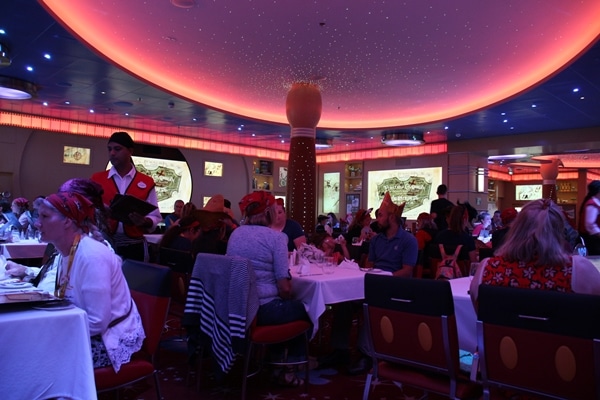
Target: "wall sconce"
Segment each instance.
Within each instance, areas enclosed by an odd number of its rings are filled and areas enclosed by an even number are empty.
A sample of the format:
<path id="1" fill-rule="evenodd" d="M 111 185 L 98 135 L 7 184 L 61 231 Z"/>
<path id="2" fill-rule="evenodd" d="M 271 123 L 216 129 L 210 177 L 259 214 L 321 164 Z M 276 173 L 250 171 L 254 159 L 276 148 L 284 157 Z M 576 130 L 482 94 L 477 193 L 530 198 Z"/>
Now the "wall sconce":
<path id="1" fill-rule="evenodd" d="M 382 133 L 381 142 L 389 146 L 414 146 L 421 145 L 425 143 L 422 133 L 411 133 L 392 131 L 384 131 Z"/>
<path id="2" fill-rule="evenodd" d="M 31 98 L 37 94 L 37 86 L 32 83 L 16 78 L 9 77 L 5 76 L 0 76 L 0 98 L 10 100 L 26 100 Z"/>
<path id="3" fill-rule="evenodd" d="M 316 138 L 315 143 L 315 149 L 325 149 L 332 148 L 333 146 L 333 139 Z"/>
<path id="4" fill-rule="evenodd" d="M 485 192 L 486 190 L 484 187 L 486 173 L 485 168 L 479 167 L 477 169 L 477 192 Z"/>

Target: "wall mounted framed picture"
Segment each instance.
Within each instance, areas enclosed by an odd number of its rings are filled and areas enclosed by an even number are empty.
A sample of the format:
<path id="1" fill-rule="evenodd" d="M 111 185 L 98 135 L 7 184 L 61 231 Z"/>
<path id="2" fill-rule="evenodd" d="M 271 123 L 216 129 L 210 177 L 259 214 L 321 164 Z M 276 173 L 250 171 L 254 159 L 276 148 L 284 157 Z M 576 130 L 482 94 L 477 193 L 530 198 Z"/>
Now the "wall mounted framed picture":
<path id="1" fill-rule="evenodd" d="M 332 172 L 330 173 L 324 173 L 323 178 L 323 213 L 339 213 L 340 189 L 339 191 L 340 183 L 340 172 Z"/>
<path id="2" fill-rule="evenodd" d="M 352 215 L 358 211 L 360 207 L 360 195 L 358 194 L 346 194 L 346 214 L 350 214 Z"/>
<path id="3" fill-rule="evenodd" d="M 207 176 L 222 177 L 223 173 L 223 164 L 218 162 L 205 161 L 204 164 L 204 175 Z"/>
<path id="4" fill-rule="evenodd" d="M 71 146 L 64 146 L 63 155 L 63 163 L 70 164 L 90 165 L 90 155 L 91 151 L 90 148 L 86 148 Z"/>

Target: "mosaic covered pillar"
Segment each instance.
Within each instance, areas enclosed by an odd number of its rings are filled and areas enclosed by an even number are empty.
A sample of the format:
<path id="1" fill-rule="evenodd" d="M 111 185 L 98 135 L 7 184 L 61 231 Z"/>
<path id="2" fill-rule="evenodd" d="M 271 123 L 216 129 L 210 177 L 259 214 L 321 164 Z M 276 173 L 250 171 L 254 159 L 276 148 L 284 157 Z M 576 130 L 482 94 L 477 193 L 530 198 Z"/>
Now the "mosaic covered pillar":
<path id="1" fill-rule="evenodd" d="M 322 106 L 320 90 L 316 85 L 309 83 L 294 83 L 288 93 L 286 100 L 286 115 L 291 127 L 291 137 L 288 166 L 287 199 L 286 209 L 288 217 L 301 224 L 306 233 L 313 233 L 316 223 L 316 191 L 317 178 L 315 142 L 316 138 L 316 127 L 320 119 Z"/>
<path id="2" fill-rule="evenodd" d="M 542 194 L 543 198 L 548 198 L 553 200 L 556 204 L 557 200 L 556 181 L 558 176 L 559 170 L 558 171 L 559 166 L 563 166 L 563 162 L 559 159 L 555 159 L 548 162 L 543 162 L 540 166 L 540 172 L 543 179 L 542 186 Z"/>

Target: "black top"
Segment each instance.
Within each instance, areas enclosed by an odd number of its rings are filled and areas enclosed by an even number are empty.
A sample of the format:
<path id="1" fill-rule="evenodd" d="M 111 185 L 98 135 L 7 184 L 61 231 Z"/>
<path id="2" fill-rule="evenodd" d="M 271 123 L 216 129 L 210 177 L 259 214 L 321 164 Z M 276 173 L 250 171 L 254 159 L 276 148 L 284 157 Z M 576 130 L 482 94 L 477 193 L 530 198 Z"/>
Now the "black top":
<path id="1" fill-rule="evenodd" d="M 446 198 L 439 198 L 431 202 L 430 213 L 435 213 L 436 215 L 435 222 L 439 231 L 448 228 L 446 217 L 450 207 L 455 205 Z"/>

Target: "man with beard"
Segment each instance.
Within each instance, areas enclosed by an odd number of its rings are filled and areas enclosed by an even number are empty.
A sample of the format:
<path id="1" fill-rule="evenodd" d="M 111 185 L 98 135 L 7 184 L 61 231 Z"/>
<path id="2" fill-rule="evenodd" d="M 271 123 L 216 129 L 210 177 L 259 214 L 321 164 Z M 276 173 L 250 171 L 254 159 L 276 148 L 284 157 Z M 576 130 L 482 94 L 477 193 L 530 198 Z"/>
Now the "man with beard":
<path id="1" fill-rule="evenodd" d="M 392 202 L 388 191 L 386 193 L 378 211 L 377 222 L 379 229 L 379 233 L 371 240 L 368 259 L 366 264 L 367 268 L 376 268 L 390 272 L 395 276 L 412 277 L 413 273 L 413 269 L 416 264 L 418 253 L 418 245 L 415 236 L 403 229 L 401 217 L 405 204 L 397 205 Z"/>

